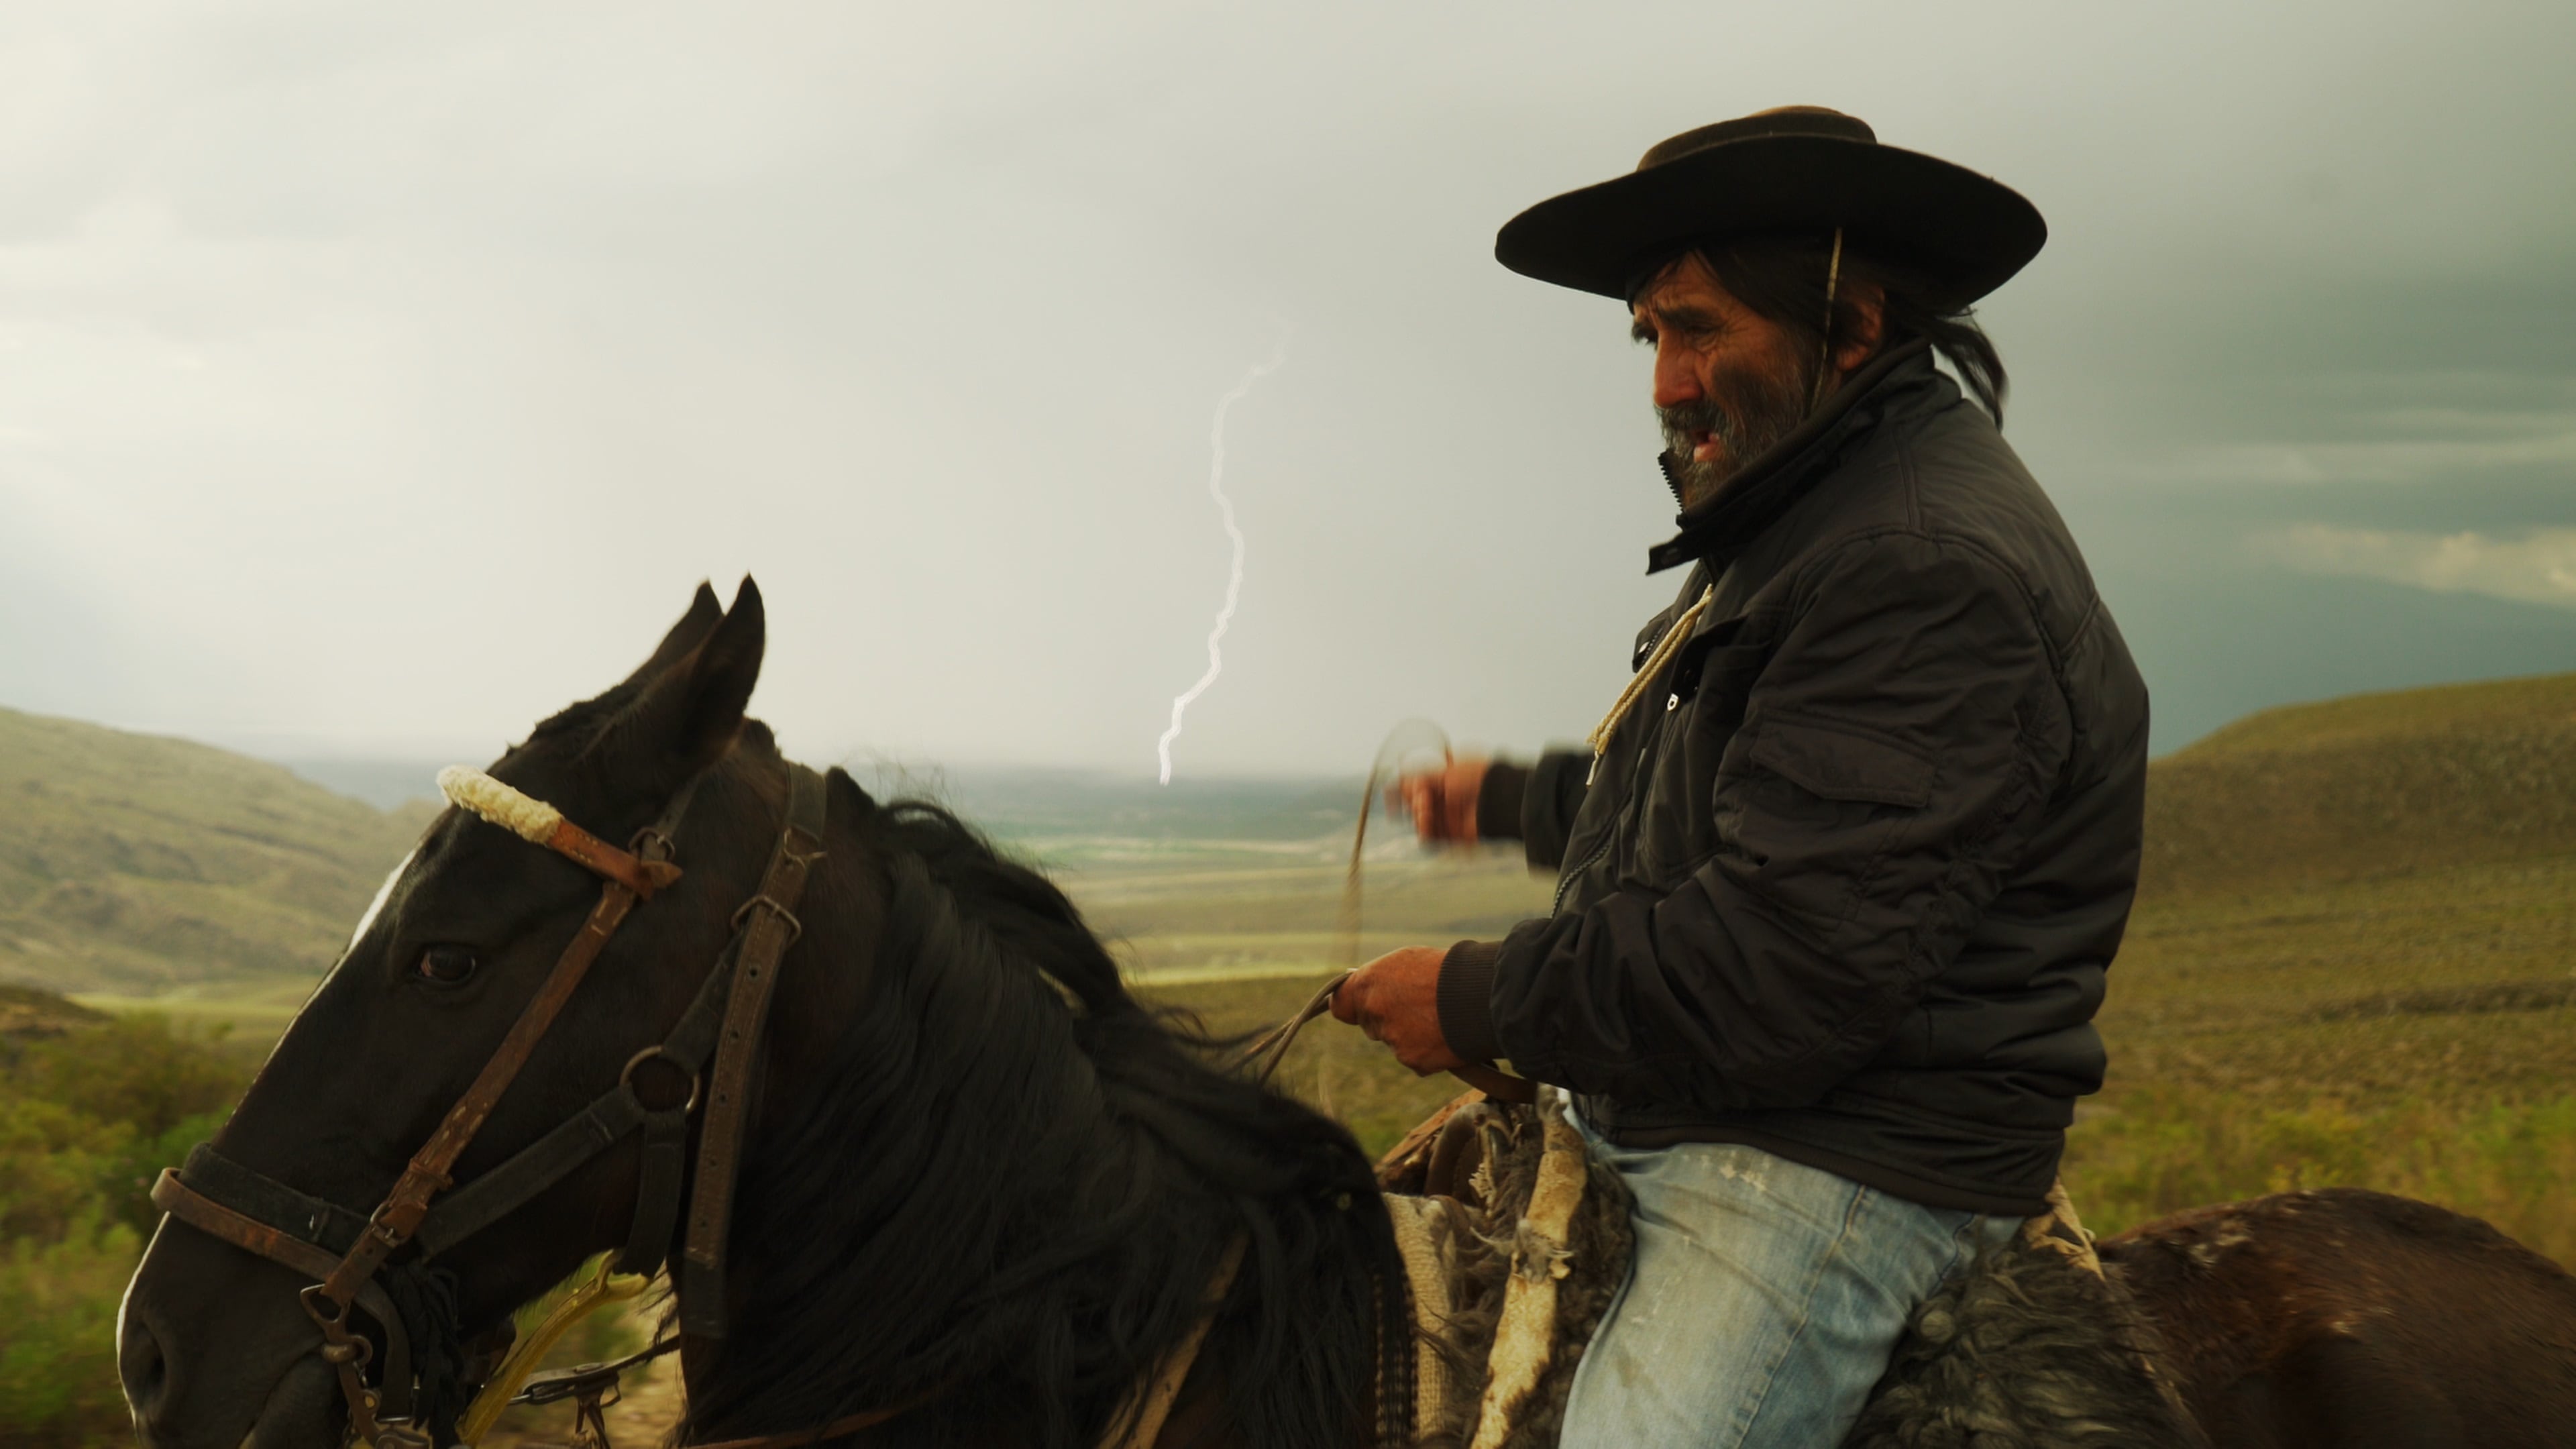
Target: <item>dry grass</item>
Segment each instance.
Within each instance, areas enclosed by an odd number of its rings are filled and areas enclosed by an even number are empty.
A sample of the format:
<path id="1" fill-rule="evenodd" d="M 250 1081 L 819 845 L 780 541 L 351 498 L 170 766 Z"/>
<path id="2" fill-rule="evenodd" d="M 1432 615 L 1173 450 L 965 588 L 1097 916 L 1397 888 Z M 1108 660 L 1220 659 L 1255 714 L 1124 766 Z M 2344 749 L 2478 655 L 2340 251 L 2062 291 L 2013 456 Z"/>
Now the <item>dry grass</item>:
<path id="1" fill-rule="evenodd" d="M 2106 1092 L 2080 1105 L 2066 1173 L 2091 1223 L 2112 1232 L 2189 1206 L 2299 1187 L 2356 1184 L 2441 1202 L 2486 1218 L 2540 1250 L 2576 1263 L 2576 972 L 2576 856 L 2231 901 L 2148 901 L 2117 968 L 2102 1021 L 2114 1065 Z M 1311 1027 L 1281 1071 L 1283 1085 L 1345 1121 L 1374 1153 L 1459 1089 L 1449 1078 L 1417 1079 L 1356 1032 L 1325 1019 Z M 1143 986 L 1149 997 L 1196 1012 L 1215 1030 L 1246 1031 L 1289 1015 L 1325 977 L 1315 976 Z"/>
<path id="2" fill-rule="evenodd" d="M 2080 1105 L 2065 1173 L 2091 1223 L 2111 1232 L 2196 1205 L 2303 1187 L 2352 1184 L 2428 1199 L 2483 1217 L 2542 1252 L 2576 1264 L 2576 979 L 2563 964 L 2576 916 L 2576 860 L 2510 870 L 2472 869 L 2341 900 L 2300 897 L 2218 914 L 2156 907 L 2118 969 L 2103 1023 L 2114 1065 L 2107 1091 Z M 1448 1078 L 1417 1079 L 1352 1030 L 1327 1021 L 1312 1027 L 1281 1072 L 1291 1090 L 1344 1119 L 1370 1151 L 1379 1151 L 1457 1088 Z M 1229 1030 L 1286 1016 L 1321 978 L 1174 985 L 1152 993 Z"/>

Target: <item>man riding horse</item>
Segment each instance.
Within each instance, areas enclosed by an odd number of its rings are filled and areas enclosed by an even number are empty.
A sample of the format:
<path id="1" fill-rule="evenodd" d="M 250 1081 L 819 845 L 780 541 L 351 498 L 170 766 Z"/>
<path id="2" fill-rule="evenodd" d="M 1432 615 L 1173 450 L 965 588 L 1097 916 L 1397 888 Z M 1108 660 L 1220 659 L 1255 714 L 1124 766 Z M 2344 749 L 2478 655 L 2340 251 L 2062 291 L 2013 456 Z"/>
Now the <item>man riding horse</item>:
<path id="1" fill-rule="evenodd" d="M 1396 950 L 1361 968 L 1334 1006 L 1419 1073 L 1493 1060 L 1572 1091 L 1587 1140 L 1635 1194 L 1633 1276 L 1580 1364 L 1565 1422 L 1564 1446 L 1831 1445 L 1852 1425 L 1917 1302 L 2047 1204 L 2075 1099 L 2101 1086 L 2105 1050 L 2092 1022 L 2130 908 L 2140 855 L 2147 693 L 2064 523 L 1998 431 L 2006 372 L 1968 310 L 2039 251 L 2046 227 L 2024 197 L 1960 166 L 1877 143 L 1867 124 L 1827 109 L 1794 107 L 1713 124 L 1657 144 L 1631 174 L 1538 203 L 1501 229 L 1496 256 L 1517 273 L 1627 302 L 1636 339 L 1654 348 L 1653 391 L 1680 531 L 1648 552 L 1651 570 L 1688 569 L 1675 601 L 1636 636 L 1633 681 L 1583 751 L 1545 753 L 1533 764 L 1464 760 L 1400 783 L 1426 841 L 1516 840 L 1560 878 L 1554 911 L 1493 940 Z"/>

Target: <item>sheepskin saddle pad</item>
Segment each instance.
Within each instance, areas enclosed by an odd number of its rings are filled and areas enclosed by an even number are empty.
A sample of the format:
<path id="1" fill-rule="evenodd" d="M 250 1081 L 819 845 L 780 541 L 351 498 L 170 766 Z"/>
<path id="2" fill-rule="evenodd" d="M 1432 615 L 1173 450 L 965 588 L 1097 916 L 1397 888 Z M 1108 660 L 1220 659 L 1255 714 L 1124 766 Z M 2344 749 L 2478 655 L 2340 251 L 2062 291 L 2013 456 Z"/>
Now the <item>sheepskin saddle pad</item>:
<path id="1" fill-rule="evenodd" d="M 1554 1445 L 1576 1363 L 1626 1277 L 1633 1246 L 1630 1196 L 1614 1171 L 1595 1162 L 1567 1117 L 1563 1093 L 1546 1089 L 1535 1106 L 1507 1105 L 1470 1092 L 1422 1124 L 1380 1162 L 1380 1180 L 1411 1281 L 1418 1328 L 1415 1444 L 1421 1449 L 1532 1449 Z"/>
<path id="2" fill-rule="evenodd" d="M 1409 1275 L 1418 1320 L 1416 1449 L 1554 1449 L 1577 1363 L 1625 1280 L 1633 1250 L 1632 1200 L 1615 1172 L 1593 1160 L 1567 1116 L 1564 1094 L 1545 1088 L 1534 1106 L 1507 1105 L 1470 1092 L 1425 1121 L 1379 1163 L 1379 1177 Z M 2049 1196 L 2052 1208 L 1917 1310 L 1846 1449 L 1979 1444 L 2014 1446 L 2181 1445 L 2192 1437 L 2172 1424 L 2179 1406 L 2151 1368 L 2153 1347 L 2117 1285 L 2109 1282 L 2062 1186 Z"/>

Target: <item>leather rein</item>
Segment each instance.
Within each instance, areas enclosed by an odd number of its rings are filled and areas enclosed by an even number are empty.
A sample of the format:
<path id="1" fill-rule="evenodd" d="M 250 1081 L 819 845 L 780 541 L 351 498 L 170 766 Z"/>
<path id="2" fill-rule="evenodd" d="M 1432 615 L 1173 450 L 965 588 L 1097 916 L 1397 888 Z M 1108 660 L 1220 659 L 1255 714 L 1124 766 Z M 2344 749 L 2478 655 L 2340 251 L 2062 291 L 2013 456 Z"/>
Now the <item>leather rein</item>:
<path id="1" fill-rule="evenodd" d="M 1383 743 L 1364 784 L 1337 919 L 1340 953 L 1346 968 L 1318 989 L 1298 1012 L 1249 1043 L 1236 1061 L 1239 1068 L 1249 1068 L 1257 1081 L 1268 1083 L 1306 1026 L 1330 1010 L 1339 988 L 1357 973 L 1364 861 L 1370 815 L 1400 758 L 1399 749 L 1411 731 L 1426 729 L 1438 738 L 1445 762 L 1449 755 L 1448 737 L 1434 725 L 1416 720 L 1396 727 Z M 1535 1102 L 1537 1084 L 1487 1063 L 1466 1062 L 1449 1070 L 1451 1075 L 1496 1101 L 1526 1105 Z"/>
<path id="2" fill-rule="evenodd" d="M 802 932 L 795 911 L 812 866 L 824 853 L 826 784 L 815 771 L 790 763 L 788 813 L 760 886 L 732 917 L 734 933 L 676 1027 L 627 1061 L 615 1086 L 574 1117 L 461 1188 L 449 1174 L 608 942 L 637 906 L 680 878 L 674 837 L 705 773 L 681 786 L 658 819 L 621 851 L 488 775 L 457 769 L 441 772 L 441 787 L 458 805 L 573 860 L 603 878 L 599 900 L 494 1053 L 373 1211 L 365 1218 L 257 1173 L 201 1143 L 182 1168 L 163 1171 L 151 1194 L 155 1206 L 201 1231 L 316 1279 L 299 1297 L 322 1334 L 318 1351 L 338 1377 L 353 1437 L 385 1449 L 434 1449 L 429 1418 L 438 1406 L 416 1401 L 410 1318 L 422 1317 L 424 1332 L 453 1334 L 452 1320 L 406 1310 L 411 1293 L 387 1293 L 390 1261 L 408 1245 L 419 1252 L 392 1272 L 410 1271 L 515 1210 L 629 1136 L 641 1133 L 643 1158 L 635 1209 L 617 1271 L 650 1275 L 668 1255 L 679 1222 L 690 1119 L 700 1118 L 697 1166 L 679 1263 L 682 1332 L 714 1339 L 724 1335 L 726 1249 L 759 1042 L 782 957 Z M 892 1418 L 909 1406 L 745 1443 L 806 1443 Z M 353 1303 L 377 1321 L 388 1342 L 377 1390 L 365 1381 L 374 1346 L 348 1323 Z"/>

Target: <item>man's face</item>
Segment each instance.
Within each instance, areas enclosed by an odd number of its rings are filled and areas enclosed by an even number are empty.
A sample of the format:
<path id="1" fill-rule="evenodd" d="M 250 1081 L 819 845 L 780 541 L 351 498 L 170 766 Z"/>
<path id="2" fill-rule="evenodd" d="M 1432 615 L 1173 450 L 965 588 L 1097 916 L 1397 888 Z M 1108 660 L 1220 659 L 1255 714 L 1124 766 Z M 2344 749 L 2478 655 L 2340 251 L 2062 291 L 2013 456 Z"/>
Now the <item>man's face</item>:
<path id="1" fill-rule="evenodd" d="M 1699 255 L 1687 254 L 1665 269 L 1640 293 L 1632 309 L 1632 337 L 1655 348 L 1652 394 L 1684 508 L 1697 507 L 1748 460 L 1796 428 L 1806 415 L 1815 364 L 1779 325 L 1758 315 L 1727 293 Z"/>

